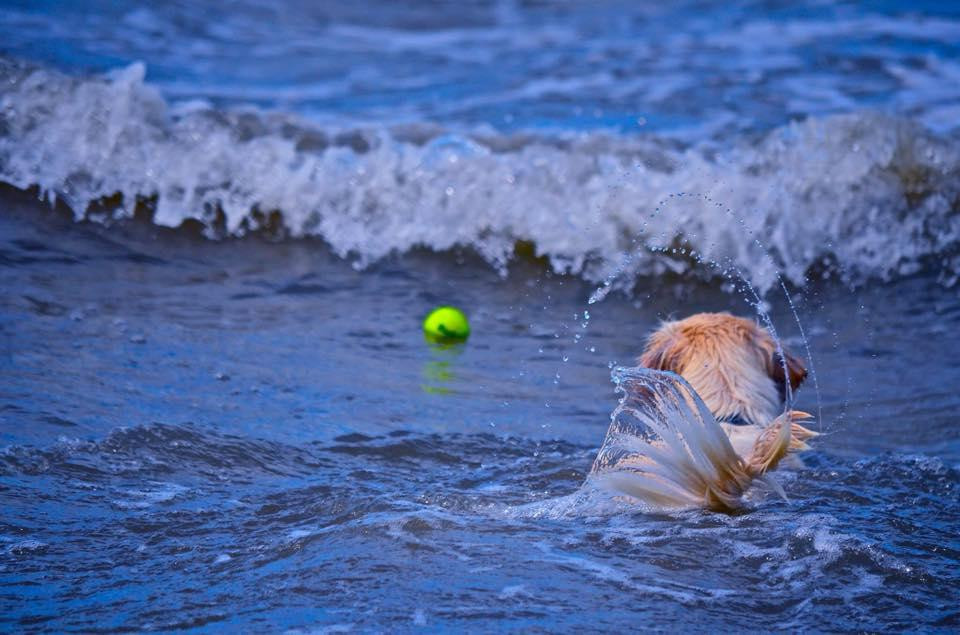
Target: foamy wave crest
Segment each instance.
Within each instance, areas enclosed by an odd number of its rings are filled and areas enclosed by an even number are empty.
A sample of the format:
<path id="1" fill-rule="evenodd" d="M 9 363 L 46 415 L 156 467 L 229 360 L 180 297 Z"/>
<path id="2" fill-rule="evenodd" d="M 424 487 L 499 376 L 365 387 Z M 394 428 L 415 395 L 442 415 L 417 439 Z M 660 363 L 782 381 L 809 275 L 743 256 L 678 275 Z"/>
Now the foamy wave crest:
<path id="1" fill-rule="evenodd" d="M 736 270 L 763 290 L 773 286 L 778 272 L 799 285 L 812 270 L 837 272 L 850 280 L 883 279 L 936 267 L 946 284 L 954 284 L 960 271 L 960 146 L 956 139 L 937 137 L 912 122 L 871 113 L 857 113 L 791 123 L 758 140 L 743 139 L 728 148 L 682 147 L 663 139 L 590 133 L 546 136 L 537 134 L 503 135 L 490 131 L 455 133 L 424 124 L 357 130 L 323 130 L 293 116 L 240 110 L 222 111 L 203 103 L 169 104 L 144 79 L 145 67 L 137 63 L 101 78 L 77 79 L 47 69 L 0 61 L 0 180 L 20 188 L 35 187 L 66 202 L 78 217 L 125 218 L 145 209 L 156 224 L 175 227 L 191 220 L 202 222 L 209 235 L 238 235 L 266 227 L 290 236 L 321 236 L 340 254 L 363 264 L 422 245 L 438 251 L 460 246 L 472 247 L 498 268 L 506 269 L 518 241 L 527 241 L 558 270 L 627 287 L 637 275 L 677 271 L 710 277 L 718 271 L 706 261 Z"/>

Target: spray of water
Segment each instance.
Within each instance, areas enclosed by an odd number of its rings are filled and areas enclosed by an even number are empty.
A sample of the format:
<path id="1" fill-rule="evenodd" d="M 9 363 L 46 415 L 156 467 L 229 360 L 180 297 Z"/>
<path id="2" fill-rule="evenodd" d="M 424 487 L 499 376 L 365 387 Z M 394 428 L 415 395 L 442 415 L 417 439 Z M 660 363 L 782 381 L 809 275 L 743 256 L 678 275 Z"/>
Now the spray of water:
<path id="1" fill-rule="evenodd" d="M 603 301 L 613 289 L 624 286 L 619 278 L 629 271 L 631 263 L 638 258 L 640 253 L 646 254 L 659 252 L 669 256 L 676 255 L 692 258 L 698 266 L 717 273 L 723 278 L 733 283 L 733 288 L 743 294 L 744 299 L 773 338 L 785 376 L 788 372 L 783 343 L 769 311 L 771 305 L 751 281 L 749 275 L 742 271 L 735 260 L 726 257 L 708 258 L 701 254 L 683 247 L 666 247 L 661 244 L 664 234 L 657 236 L 658 241 L 645 240 L 642 231 L 630 241 L 633 248 L 624 253 L 619 263 L 605 279 L 596 287 L 587 300 L 587 305 L 591 306 Z M 818 424 L 822 429 L 822 399 L 813 354 L 797 307 L 782 276 L 776 272 L 777 287 L 782 291 L 794 323 L 799 332 L 815 394 Z M 681 201 L 686 197 L 696 197 L 723 210 L 731 222 L 739 222 L 749 240 L 763 255 L 771 269 L 777 271 L 776 262 L 770 252 L 746 225 L 742 218 L 738 218 L 733 209 L 704 195 L 679 192 L 661 201 L 650 215 L 651 220 L 657 217 L 671 201 Z M 786 382 L 785 411 L 792 409 L 795 398 L 790 383 Z M 585 332 L 589 324 L 589 311 L 584 310 L 585 319 L 581 327 Z M 569 357 L 564 355 L 564 363 Z M 579 342 L 579 335 L 575 341 Z"/>

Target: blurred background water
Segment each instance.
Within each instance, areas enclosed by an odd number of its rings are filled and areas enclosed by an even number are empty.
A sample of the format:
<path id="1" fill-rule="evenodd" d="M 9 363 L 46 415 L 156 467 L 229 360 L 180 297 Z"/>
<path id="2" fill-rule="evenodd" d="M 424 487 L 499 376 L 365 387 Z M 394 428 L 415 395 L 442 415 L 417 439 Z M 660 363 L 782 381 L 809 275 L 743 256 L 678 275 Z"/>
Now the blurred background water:
<path id="1" fill-rule="evenodd" d="M 313 120 L 365 125 L 375 122 L 429 122 L 451 126 L 489 126 L 497 131 L 535 129 L 580 130 L 609 129 L 628 134 L 647 129 L 692 141 L 769 130 L 797 117 L 818 116 L 867 108 L 913 117 L 935 130 L 955 129 L 960 118 L 958 6 L 940 2 L 875 2 L 866 7 L 853 2 L 690 2 L 662 3 L 606 1 L 597 3 L 488 1 L 463 2 L 265 3 L 242 0 L 226 6 L 208 2 L 132 3 L 46 2 L 6 3 L 2 31 L 5 52 L 78 74 L 109 71 L 141 60 L 149 69 L 149 81 L 171 100 L 201 99 L 221 108 L 247 104 L 306 115 Z"/>

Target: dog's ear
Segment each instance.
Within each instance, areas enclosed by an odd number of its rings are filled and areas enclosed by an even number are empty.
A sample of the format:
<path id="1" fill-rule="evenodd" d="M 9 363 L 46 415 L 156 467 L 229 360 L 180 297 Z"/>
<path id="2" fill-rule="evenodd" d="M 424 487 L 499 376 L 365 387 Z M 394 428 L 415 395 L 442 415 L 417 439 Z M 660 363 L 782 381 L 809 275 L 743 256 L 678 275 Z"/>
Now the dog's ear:
<path id="1" fill-rule="evenodd" d="M 675 338 L 661 331 L 653 334 L 648 340 L 645 350 L 638 359 L 638 365 L 655 370 L 661 370 L 679 373 L 679 357 Z"/>
<path id="2" fill-rule="evenodd" d="M 801 359 L 789 353 L 785 352 L 785 362 L 780 353 L 775 351 L 771 357 L 770 375 L 781 388 L 781 393 L 785 395 L 786 392 L 785 387 L 789 379 L 790 391 L 794 391 L 800 386 L 807 376 L 807 371 Z"/>

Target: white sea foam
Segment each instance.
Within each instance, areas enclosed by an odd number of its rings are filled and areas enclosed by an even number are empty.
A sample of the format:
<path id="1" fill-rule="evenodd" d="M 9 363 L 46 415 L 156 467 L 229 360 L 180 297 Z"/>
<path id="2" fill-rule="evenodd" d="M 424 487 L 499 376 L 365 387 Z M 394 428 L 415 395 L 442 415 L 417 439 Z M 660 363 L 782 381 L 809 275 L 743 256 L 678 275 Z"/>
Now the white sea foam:
<path id="1" fill-rule="evenodd" d="M 521 134 L 507 136 L 488 131 L 454 132 L 429 125 L 357 130 L 322 130 L 292 116 L 248 111 L 219 111 L 198 102 L 172 107 L 144 79 L 145 67 L 137 63 L 101 78 L 76 79 L 42 68 L 0 61 L 0 181 L 22 188 L 37 186 L 48 197 L 65 201 L 79 218 L 96 211 L 106 218 L 132 217 L 138 199 L 152 200 L 154 223 L 175 228 L 191 218 L 203 222 L 210 233 L 243 234 L 272 220 L 292 236 L 320 236 L 337 252 L 362 266 L 385 256 L 423 246 L 439 251 L 459 246 L 471 247 L 504 271 L 518 241 L 530 241 L 554 268 L 599 282 L 615 277 L 614 286 L 626 286 L 639 274 L 691 271 L 709 275 L 731 267 L 761 289 L 771 289 L 779 272 L 800 285 L 811 268 L 831 268 L 852 280 L 908 275 L 926 267 L 940 270 L 945 283 L 954 284 L 960 271 L 960 145 L 953 139 L 932 134 L 911 121 L 862 112 L 790 123 L 757 141 L 742 139 L 719 151 L 708 145 L 683 147 L 652 137 L 623 137 L 594 132 L 561 136 Z M 92 204 L 115 196 L 105 210 Z"/>

